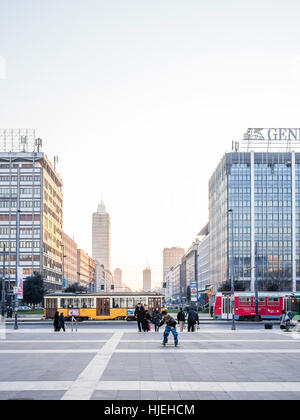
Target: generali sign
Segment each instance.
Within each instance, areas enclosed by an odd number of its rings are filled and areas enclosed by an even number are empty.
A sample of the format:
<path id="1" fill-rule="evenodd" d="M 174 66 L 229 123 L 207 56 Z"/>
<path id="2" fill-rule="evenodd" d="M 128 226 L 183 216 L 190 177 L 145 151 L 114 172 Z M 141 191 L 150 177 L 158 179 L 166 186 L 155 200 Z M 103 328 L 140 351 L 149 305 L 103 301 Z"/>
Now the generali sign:
<path id="1" fill-rule="evenodd" d="M 244 140 L 251 141 L 251 140 L 260 141 L 300 141 L 300 128 L 249 128 L 244 135 Z"/>

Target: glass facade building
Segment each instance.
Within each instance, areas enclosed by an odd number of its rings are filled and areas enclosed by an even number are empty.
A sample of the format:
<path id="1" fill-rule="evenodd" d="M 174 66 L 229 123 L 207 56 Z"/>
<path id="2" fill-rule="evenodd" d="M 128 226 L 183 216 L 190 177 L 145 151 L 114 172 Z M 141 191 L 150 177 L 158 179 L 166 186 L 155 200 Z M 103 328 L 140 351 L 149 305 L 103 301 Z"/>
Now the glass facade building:
<path id="1" fill-rule="evenodd" d="M 292 152 L 253 152 L 234 152 L 225 154 L 209 182 L 210 255 L 210 277 L 215 289 L 221 283 L 231 278 L 233 264 L 233 276 L 235 281 L 243 282 L 245 289 L 254 291 L 256 275 L 258 282 L 259 291 L 300 291 L 300 153 Z"/>

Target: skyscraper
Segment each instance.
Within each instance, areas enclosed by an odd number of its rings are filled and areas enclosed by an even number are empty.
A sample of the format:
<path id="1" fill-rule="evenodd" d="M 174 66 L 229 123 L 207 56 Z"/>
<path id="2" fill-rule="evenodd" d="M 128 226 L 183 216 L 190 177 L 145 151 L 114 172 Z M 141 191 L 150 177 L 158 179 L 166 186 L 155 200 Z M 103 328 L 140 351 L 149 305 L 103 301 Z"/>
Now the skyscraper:
<path id="1" fill-rule="evenodd" d="M 93 213 L 92 228 L 92 255 L 94 260 L 101 265 L 106 269 L 110 270 L 111 262 L 111 257 L 110 252 L 111 244 L 110 221 L 110 217 L 106 210 L 105 205 L 101 199 L 101 203 L 98 205 L 97 212 Z"/>
<path id="2" fill-rule="evenodd" d="M 147 266 L 143 271 L 143 291 L 146 292 L 150 292 L 151 290 L 151 270 L 149 266 Z"/>

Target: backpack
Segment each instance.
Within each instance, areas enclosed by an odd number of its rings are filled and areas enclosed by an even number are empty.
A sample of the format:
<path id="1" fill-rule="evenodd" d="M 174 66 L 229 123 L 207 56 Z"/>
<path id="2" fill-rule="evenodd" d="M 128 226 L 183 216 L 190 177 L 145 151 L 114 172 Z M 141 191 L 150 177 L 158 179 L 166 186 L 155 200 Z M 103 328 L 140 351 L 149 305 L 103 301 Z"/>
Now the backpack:
<path id="1" fill-rule="evenodd" d="M 192 311 L 189 315 L 189 320 L 190 322 L 194 322 L 196 319 L 196 315 L 195 311 Z"/>

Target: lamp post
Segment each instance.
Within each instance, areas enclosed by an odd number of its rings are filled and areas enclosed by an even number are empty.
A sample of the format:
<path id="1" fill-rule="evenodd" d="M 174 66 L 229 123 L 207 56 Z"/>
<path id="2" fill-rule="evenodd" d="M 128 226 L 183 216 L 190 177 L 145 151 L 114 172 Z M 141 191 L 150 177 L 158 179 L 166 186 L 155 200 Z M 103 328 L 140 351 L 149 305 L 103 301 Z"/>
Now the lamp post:
<path id="1" fill-rule="evenodd" d="M 6 251 L 6 247 L 4 243 L 3 250 L 3 268 L 2 283 L 2 287 L 1 304 L 1 314 L 4 319 L 5 311 L 4 313 L 5 301 L 5 263 Z"/>
<path id="2" fill-rule="evenodd" d="M 257 242 L 255 242 L 255 321 L 259 321 L 258 308 L 258 277 L 257 272 L 258 268 L 257 259 Z"/>
<path id="3" fill-rule="evenodd" d="M 18 328 L 18 274 L 19 254 L 19 215 L 21 211 L 20 211 L 18 207 L 16 214 L 16 271 L 15 276 L 16 274 L 14 301 L 14 306 L 15 318 L 14 329 L 17 330 Z M 19 198 L 17 201 L 19 207 Z M 18 186 L 18 190 L 19 192 L 19 188 Z"/>
<path id="4" fill-rule="evenodd" d="M 233 297 L 232 300 L 232 330 L 236 330 L 235 321 L 235 305 L 234 298 L 235 300 L 234 293 L 234 253 L 233 238 L 234 240 L 233 231 L 233 209 L 229 209 L 228 211 L 228 215 L 230 212 L 231 216 L 231 293 Z"/>

